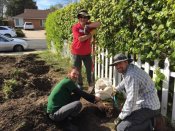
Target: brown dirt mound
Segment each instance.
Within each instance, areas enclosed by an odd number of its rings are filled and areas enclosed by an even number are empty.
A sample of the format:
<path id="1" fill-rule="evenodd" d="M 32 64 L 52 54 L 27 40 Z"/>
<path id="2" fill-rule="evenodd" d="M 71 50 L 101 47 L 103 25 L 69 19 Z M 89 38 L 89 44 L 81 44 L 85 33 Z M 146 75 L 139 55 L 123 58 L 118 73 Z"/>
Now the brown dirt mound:
<path id="1" fill-rule="evenodd" d="M 60 80 L 66 75 L 67 71 L 62 67 L 55 69 L 51 65 L 47 65 L 45 61 L 38 60 L 39 56 L 36 54 L 29 54 L 31 55 L 18 56 L 10 57 L 4 56 L 0 56 L 0 117 L 0 131 L 43 131 L 41 130 L 48 131 L 58 131 L 62 130 L 62 126 L 58 123 L 54 123 L 47 118 L 46 111 L 47 99 L 52 87 Z M 92 104 L 82 99 L 83 107 L 81 112 L 77 118 L 73 119 L 73 123 L 77 125 L 81 131 L 110 131 L 114 129 L 113 121 L 117 114 L 112 105 L 111 102 L 102 103 L 98 103 L 97 105 Z M 16 80 L 18 84 L 13 87 L 13 93 L 10 95 L 8 100 L 4 98 L 5 94 L 4 94 L 2 86 L 4 85 L 5 80 L 9 80 L 13 78 Z"/>
<path id="2" fill-rule="evenodd" d="M 0 130 L 7 131 L 13 131 L 11 130 L 20 131 L 29 131 L 33 130 L 37 131 L 44 130 L 50 130 L 55 131 L 61 130 L 62 126 L 58 123 L 54 123 L 47 118 L 46 112 L 47 98 L 49 93 L 54 85 L 66 75 L 67 71 L 64 70 L 64 68 L 60 67 L 56 69 L 53 69 L 53 66 L 47 65 L 45 61 L 36 59 L 39 58 L 37 54 L 29 54 L 29 55 L 9 57 L 9 56 L 0 57 L 0 100 L 1 105 L 0 106 Z M 106 131 L 110 130 L 108 127 L 102 126 L 103 123 L 109 121 L 113 116 L 111 111 L 101 108 L 100 108 L 95 105 L 91 104 L 86 101 L 82 99 L 82 102 L 84 106 L 80 115 L 72 122 L 79 126 L 80 130 L 85 131 Z M 6 83 L 3 81 L 13 79 L 17 80 L 17 85 L 13 89 L 13 93 L 10 95 L 8 100 L 4 99 L 4 94 L 2 90 L 2 86 Z"/>

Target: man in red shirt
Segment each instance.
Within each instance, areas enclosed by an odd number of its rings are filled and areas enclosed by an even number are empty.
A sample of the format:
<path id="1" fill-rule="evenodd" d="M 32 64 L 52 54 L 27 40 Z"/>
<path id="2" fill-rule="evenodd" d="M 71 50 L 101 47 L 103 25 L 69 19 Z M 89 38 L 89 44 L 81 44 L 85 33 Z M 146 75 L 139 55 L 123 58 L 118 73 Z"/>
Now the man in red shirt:
<path id="1" fill-rule="evenodd" d="M 72 27 L 73 37 L 73 41 L 71 47 L 71 52 L 73 56 L 73 65 L 78 68 L 80 73 L 78 79 L 78 85 L 81 89 L 83 85 L 82 74 L 81 76 L 82 60 L 84 64 L 86 69 L 87 80 L 89 85 L 89 89 L 88 89 L 91 93 L 93 86 L 92 88 L 93 84 L 91 83 L 93 83 L 91 75 L 92 66 L 91 51 L 91 42 L 92 38 L 95 33 L 95 29 L 99 27 L 102 24 L 99 22 L 89 22 L 90 16 L 87 11 L 88 10 L 82 10 L 78 13 L 77 18 L 78 16 L 78 23 L 77 23 Z"/>

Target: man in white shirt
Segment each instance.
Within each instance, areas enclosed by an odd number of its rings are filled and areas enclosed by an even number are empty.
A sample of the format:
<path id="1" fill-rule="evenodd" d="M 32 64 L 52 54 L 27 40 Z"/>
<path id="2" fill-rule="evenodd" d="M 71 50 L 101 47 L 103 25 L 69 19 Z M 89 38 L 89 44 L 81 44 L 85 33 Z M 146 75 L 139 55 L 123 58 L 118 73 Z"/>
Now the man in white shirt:
<path id="1" fill-rule="evenodd" d="M 159 114 L 160 104 L 156 89 L 154 83 L 149 75 L 143 70 L 139 68 L 135 65 L 131 64 L 132 60 L 127 58 L 124 54 L 116 54 L 118 55 L 114 56 L 114 62 L 109 66 L 115 66 L 115 67 L 118 72 L 122 74 L 123 80 L 115 87 L 115 91 L 117 92 L 124 91 L 126 92 L 126 100 L 124 104 L 121 112 L 118 117 L 114 122 L 116 126 L 116 130 L 119 131 L 151 131 L 151 129 L 148 129 L 151 122 L 151 118 Z"/>

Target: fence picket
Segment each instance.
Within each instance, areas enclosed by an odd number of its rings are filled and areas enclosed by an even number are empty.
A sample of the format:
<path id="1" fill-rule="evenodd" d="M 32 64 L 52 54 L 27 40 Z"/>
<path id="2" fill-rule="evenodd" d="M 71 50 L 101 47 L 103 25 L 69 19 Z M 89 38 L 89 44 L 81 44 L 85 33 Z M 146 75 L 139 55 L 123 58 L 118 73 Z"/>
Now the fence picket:
<path id="1" fill-rule="evenodd" d="M 108 57 L 106 57 L 105 60 L 105 78 L 108 78 L 108 73 L 109 71 L 108 68 L 109 70 L 108 65 L 108 61 L 109 63 Z M 105 56 L 109 56 L 108 55 L 108 51 L 106 49 Z"/>
<path id="2" fill-rule="evenodd" d="M 165 64 L 165 66 L 164 70 L 165 80 L 163 81 L 162 92 L 162 99 L 161 108 L 161 112 L 163 116 L 166 116 L 167 112 L 168 99 L 168 95 L 169 83 L 170 72 L 169 67 L 169 62 L 167 57 L 164 64 Z"/>
<path id="3" fill-rule="evenodd" d="M 110 66 L 109 69 L 109 79 L 112 80 L 113 68 L 112 70 L 113 66 Z M 114 58 L 110 57 L 110 64 L 112 64 L 113 59 Z"/>
<path id="4" fill-rule="evenodd" d="M 105 57 L 104 53 L 104 49 L 103 52 L 101 54 L 102 59 L 101 64 L 102 69 L 101 72 L 101 78 L 105 77 L 104 76 L 104 68 L 105 70 L 104 65 L 105 58 L 103 57 Z"/>
<path id="5" fill-rule="evenodd" d="M 172 117 L 171 122 L 174 127 L 175 127 L 175 80 L 174 82 L 174 91 L 173 100 L 173 104 L 172 108 L 173 106 L 172 113 Z"/>

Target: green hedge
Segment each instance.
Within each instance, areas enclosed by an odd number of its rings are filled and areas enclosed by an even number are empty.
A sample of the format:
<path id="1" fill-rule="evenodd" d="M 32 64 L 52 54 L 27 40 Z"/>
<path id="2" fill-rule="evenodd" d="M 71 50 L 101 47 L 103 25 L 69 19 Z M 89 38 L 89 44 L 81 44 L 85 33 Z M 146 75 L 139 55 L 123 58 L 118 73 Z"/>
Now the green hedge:
<path id="1" fill-rule="evenodd" d="M 92 21 L 96 20 L 101 21 L 102 24 L 98 31 L 96 38 L 97 43 L 100 47 L 108 49 L 110 54 L 113 55 L 117 52 L 126 52 L 136 54 L 137 59 L 137 54 L 141 54 L 141 59 L 149 62 L 156 59 L 164 60 L 167 56 L 171 61 L 171 69 L 175 71 L 175 33 L 175 4 L 174 0 L 155 0 L 153 1 L 147 0 L 92 0 L 82 0 L 78 3 L 72 4 L 65 7 L 61 9 L 56 11 L 49 15 L 46 21 L 46 25 L 47 39 L 49 48 L 52 40 L 53 41 L 59 52 L 62 47 L 64 39 L 68 39 L 70 43 L 72 39 L 71 26 L 77 21 L 76 16 L 77 13 L 80 8 L 84 8 L 88 10 L 92 17 L 91 18 Z"/>

